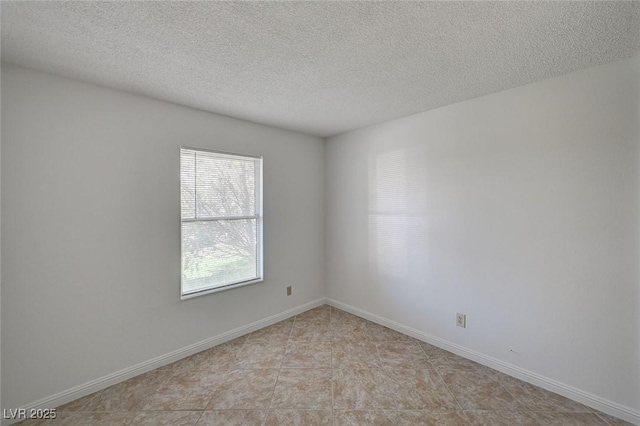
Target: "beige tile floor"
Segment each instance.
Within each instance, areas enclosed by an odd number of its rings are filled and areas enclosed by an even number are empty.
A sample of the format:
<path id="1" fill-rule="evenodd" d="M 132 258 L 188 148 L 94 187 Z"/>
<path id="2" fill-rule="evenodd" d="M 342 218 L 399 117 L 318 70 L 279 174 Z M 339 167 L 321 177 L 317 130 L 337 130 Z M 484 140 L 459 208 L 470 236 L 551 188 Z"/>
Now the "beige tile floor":
<path id="1" fill-rule="evenodd" d="M 440 349 L 326 305 L 136 377 L 60 407 L 57 419 L 39 422 L 30 420 L 21 424 L 90 425 L 243 425 L 521 425 L 623 425 L 627 423 Z"/>

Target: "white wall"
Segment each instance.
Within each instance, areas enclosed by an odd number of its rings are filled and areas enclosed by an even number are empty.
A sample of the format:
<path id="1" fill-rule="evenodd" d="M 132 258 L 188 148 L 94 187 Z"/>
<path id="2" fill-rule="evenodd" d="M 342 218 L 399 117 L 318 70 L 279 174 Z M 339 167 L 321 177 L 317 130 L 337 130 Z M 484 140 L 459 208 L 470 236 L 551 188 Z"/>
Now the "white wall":
<path id="1" fill-rule="evenodd" d="M 343 134 L 328 140 L 326 153 L 327 233 L 326 255 L 328 296 L 343 302 L 634 409 L 640 409 L 639 197 L 640 99 L 640 56 Z M 467 329 L 455 327 L 455 312 L 467 313 Z"/>
<path id="2" fill-rule="evenodd" d="M 3 64 L 2 69 L 2 388 L 3 408 L 15 408 L 302 304 L 323 296 L 323 143 L 321 139 L 220 116 Z M 180 263 L 179 210 L 179 145 L 184 145 L 264 156 L 265 282 L 181 302 L 179 296 Z M 293 296 L 286 297 L 285 286 L 293 285 Z"/>
<path id="3" fill-rule="evenodd" d="M 324 150 L 320 139 L 215 115 L 3 64 L 1 187 L 2 243 L 2 407 L 15 408 L 323 296 L 323 191 L 326 195 L 327 296 L 633 408 L 640 409 L 640 242 L 640 125 L 640 57 L 636 57 L 330 138 Z M 182 144 L 265 156 L 265 283 L 179 302 L 178 146 Z M 468 314 L 468 328 L 455 328 L 455 311 Z M 294 296 L 284 297 L 285 286 L 294 285 Z"/>

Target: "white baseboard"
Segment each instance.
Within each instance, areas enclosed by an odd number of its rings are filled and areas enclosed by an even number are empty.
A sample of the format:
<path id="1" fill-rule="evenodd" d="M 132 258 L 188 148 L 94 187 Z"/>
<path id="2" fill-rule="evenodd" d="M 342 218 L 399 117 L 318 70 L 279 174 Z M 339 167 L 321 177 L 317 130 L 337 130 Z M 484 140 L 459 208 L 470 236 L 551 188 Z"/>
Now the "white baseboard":
<path id="1" fill-rule="evenodd" d="M 462 346 L 428 334 L 413 328 L 347 304 L 328 298 L 325 302 L 332 306 L 407 335 L 440 348 L 474 361 L 511 376 L 561 395 L 595 409 L 640 426 L 640 411 L 635 410 L 573 387 L 486 355 L 480 353 Z"/>
<path id="2" fill-rule="evenodd" d="M 221 344 L 299 314 L 308 310 L 326 303 L 325 297 L 313 301 L 232 330 L 144 362 L 58 393 L 22 407 L 28 413 L 33 409 L 53 408 L 67 403 L 128 379 L 179 360 L 183 358 Z M 10 425 L 23 419 L 2 419 L 2 426 Z"/>

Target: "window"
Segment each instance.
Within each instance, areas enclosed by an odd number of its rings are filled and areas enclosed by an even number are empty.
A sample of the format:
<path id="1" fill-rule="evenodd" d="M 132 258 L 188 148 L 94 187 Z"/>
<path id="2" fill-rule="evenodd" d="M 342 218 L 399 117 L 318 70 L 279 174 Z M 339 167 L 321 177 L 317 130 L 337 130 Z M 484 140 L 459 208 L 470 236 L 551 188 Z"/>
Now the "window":
<path id="1" fill-rule="evenodd" d="M 180 153 L 181 225 L 181 295 L 183 299 L 261 281 L 263 277 L 262 240 L 262 158 L 222 153 L 182 147 Z"/>

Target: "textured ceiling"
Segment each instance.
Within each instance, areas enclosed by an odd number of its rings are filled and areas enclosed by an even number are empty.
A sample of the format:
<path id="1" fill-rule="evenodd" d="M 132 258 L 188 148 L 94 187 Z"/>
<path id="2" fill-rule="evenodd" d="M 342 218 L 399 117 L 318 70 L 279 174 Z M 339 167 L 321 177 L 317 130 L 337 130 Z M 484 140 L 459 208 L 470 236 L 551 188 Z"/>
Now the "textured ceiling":
<path id="1" fill-rule="evenodd" d="M 321 136 L 327 136 L 634 55 L 640 51 L 640 2 L 187 2 L 1 2 L 2 61 L 77 78 L 205 110 Z"/>

